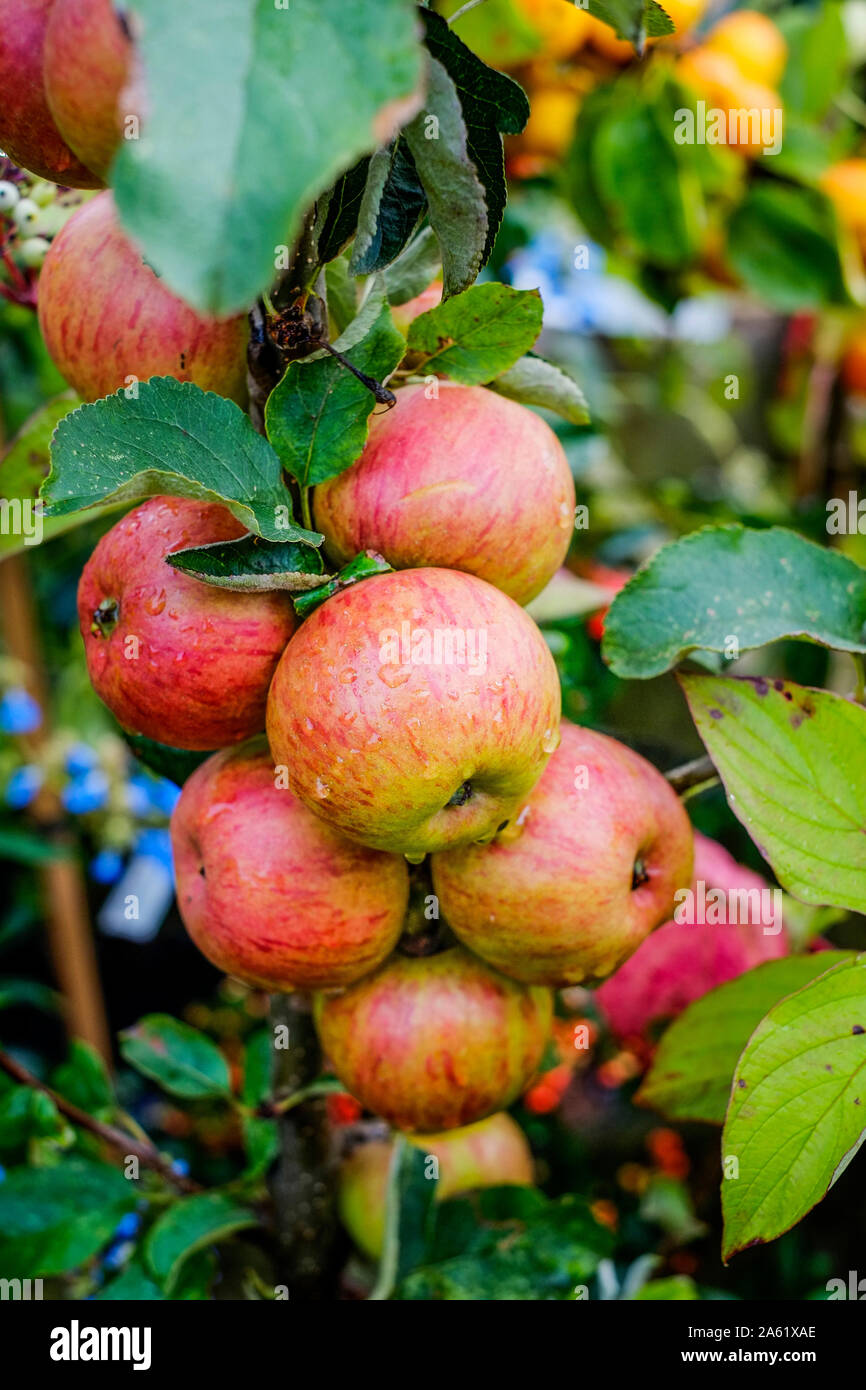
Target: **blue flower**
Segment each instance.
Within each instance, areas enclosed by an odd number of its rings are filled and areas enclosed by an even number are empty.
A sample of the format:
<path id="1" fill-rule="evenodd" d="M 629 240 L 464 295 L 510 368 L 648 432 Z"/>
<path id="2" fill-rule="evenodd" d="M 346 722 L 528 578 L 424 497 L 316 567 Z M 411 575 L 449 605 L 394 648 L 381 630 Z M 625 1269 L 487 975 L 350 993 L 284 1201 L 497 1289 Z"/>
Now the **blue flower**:
<path id="1" fill-rule="evenodd" d="M 135 842 L 135 850 L 137 854 L 159 860 L 171 870 L 173 863 L 173 859 L 170 834 L 167 829 L 159 828 L 148 828 L 141 831 Z"/>
<path id="2" fill-rule="evenodd" d="M 115 1230 L 113 1239 L 116 1241 L 133 1238 L 137 1233 L 141 1224 L 141 1215 L 137 1212 L 128 1212 L 122 1217 Z"/>
<path id="3" fill-rule="evenodd" d="M 92 859 L 89 868 L 90 875 L 97 882 L 104 884 L 114 883 L 120 876 L 123 870 L 124 862 L 123 856 L 117 851 L 113 849 L 102 849 Z"/>
<path id="4" fill-rule="evenodd" d="M 181 794 L 181 788 L 169 779 L 161 778 L 154 785 L 152 789 L 152 801 L 156 808 L 167 815 L 171 814 Z"/>
<path id="5" fill-rule="evenodd" d="M 83 743 L 76 743 L 68 750 L 64 762 L 64 767 L 67 775 L 73 778 L 81 778 L 98 765 L 99 759 L 95 750 Z"/>
<path id="6" fill-rule="evenodd" d="M 93 769 L 82 777 L 71 780 L 63 790 L 61 797 L 64 808 L 73 815 L 81 815 L 101 809 L 106 803 L 109 793 L 109 782 L 105 773 L 99 769 Z"/>
<path id="7" fill-rule="evenodd" d="M 12 810 L 22 810 L 30 804 L 42 786 L 43 780 L 43 773 L 39 767 L 32 765 L 23 765 L 14 771 L 8 782 L 4 794 L 6 803 Z"/>
<path id="8" fill-rule="evenodd" d="M 0 730 L 5 733 L 17 735 L 31 733 L 41 725 L 42 714 L 39 704 L 25 689 L 14 688 L 6 691 L 0 700 Z"/>

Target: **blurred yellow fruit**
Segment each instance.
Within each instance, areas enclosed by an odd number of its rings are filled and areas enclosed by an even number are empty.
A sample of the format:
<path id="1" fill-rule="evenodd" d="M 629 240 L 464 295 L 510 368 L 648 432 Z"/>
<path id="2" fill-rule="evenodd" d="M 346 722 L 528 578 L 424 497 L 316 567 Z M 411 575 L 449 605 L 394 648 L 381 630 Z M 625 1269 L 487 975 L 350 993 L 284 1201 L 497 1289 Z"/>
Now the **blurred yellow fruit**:
<path id="1" fill-rule="evenodd" d="M 706 8 L 707 0 L 660 0 L 661 5 L 673 23 L 677 34 L 685 32 L 694 26 L 702 16 Z"/>
<path id="2" fill-rule="evenodd" d="M 726 123 L 726 140 L 722 142 L 711 140 L 707 143 L 725 143 L 747 155 L 759 155 L 766 146 L 762 141 L 765 137 L 769 146 L 771 134 L 780 134 L 776 115 L 763 114 L 781 111 L 781 100 L 778 93 L 770 87 L 746 77 L 730 55 L 699 45 L 684 55 L 676 65 L 679 78 L 706 101 L 708 108 L 719 109 L 727 114 L 733 111 L 744 114 L 735 121 Z M 772 119 L 772 128 L 762 132 L 761 124 Z M 755 121 L 748 113 L 760 113 Z"/>
<path id="3" fill-rule="evenodd" d="M 840 221 L 854 233 L 862 244 L 866 244 L 866 158 L 849 158 L 830 166 L 821 177 L 820 186 L 836 207 Z"/>
<path id="4" fill-rule="evenodd" d="M 769 87 L 775 87 L 781 78 L 787 59 L 787 44 L 773 21 L 759 11 L 739 10 L 724 17 L 711 31 L 706 41 L 710 49 L 731 57 L 745 77 Z"/>
<path id="5" fill-rule="evenodd" d="M 590 27 L 590 17 L 587 11 L 567 0 L 516 0 L 518 8 L 539 34 L 543 42 L 542 56 L 557 60 L 569 58 L 584 45 L 587 39 Z"/>
<path id="6" fill-rule="evenodd" d="M 604 57 L 613 62 L 620 64 L 630 62 L 636 55 L 636 50 L 631 43 L 618 37 L 613 27 L 601 21 L 593 16 L 587 15 L 589 22 L 589 42 L 596 51 Z"/>
<path id="7" fill-rule="evenodd" d="M 515 150 L 523 154 L 533 154 L 560 158 L 571 143 L 576 118 L 582 99 L 580 93 L 565 87 L 554 88 L 544 88 L 534 93 L 531 100 L 531 114 L 525 130 L 515 143 Z"/>

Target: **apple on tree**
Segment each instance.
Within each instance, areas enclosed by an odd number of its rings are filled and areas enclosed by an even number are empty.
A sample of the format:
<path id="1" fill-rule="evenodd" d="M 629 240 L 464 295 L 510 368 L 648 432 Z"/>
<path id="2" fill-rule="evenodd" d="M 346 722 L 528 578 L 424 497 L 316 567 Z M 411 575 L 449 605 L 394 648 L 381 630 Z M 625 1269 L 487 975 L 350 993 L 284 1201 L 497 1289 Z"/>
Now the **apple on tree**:
<path id="1" fill-rule="evenodd" d="M 172 816 L 171 831 L 176 873 L 178 907 L 191 938 L 209 960 L 226 973 L 267 991 L 332 988 L 351 983 L 382 963 L 398 941 L 408 901 L 408 871 L 405 860 L 349 842 L 308 811 L 289 791 L 275 786 L 274 768 L 264 738 L 216 753 L 189 776 Z"/>
<path id="2" fill-rule="evenodd" d="M 131 379 L 143 381 L 153 376 L 172 376 L 245 403 L 247 398 L 246 353 L 248 326 L 245 314 L 222 320 L 203 317 L 168 290 L 144 261 L 119 224 L 110 191 L 90 199 L 71 216 L 51 245 L 40 274 L 38 302 L 39 325 L 48 351 L 63 376 L 85 400 L 94 400 L 128 385 Z"/>
<path id="3" fill-rule="evenodd" d="M 433 955 L 414 957 L 396 954 L 376 972 L 338 994 L 316 996 L 315 1017 L 321 1044 L 337 1076 L 355 1098 L 398 1130 L 426 1133 L 465 1126 L 511 1104 L 526 1089 L 541 1060 L 552 1018 L 552 997 L 549 990 L 521 985 L 493 970 L 458 946 Z"/>
<path id="4" fill-rule="evenodd" d="M 105 178 L 121 136 L 119 104 L 131 66 L 132 44 L 124 22 L 111 0 L 53 0 L 46 29 L 44 55 L 44 80 L 48 105 L 60 134 L 86 167 L 101 179 Z"/>
<path id="5" fill-rule="evenodd" d="M 562 723 L 561 742 L 509 831 L 487 846 L 464 846 L 433 858 L 433 883 L 445 918 L 465 946 L 511 977 L 529 983 L 562 986 L 609 975 L 655 927 L 671 917 L 676 890 L 690 885 L 692 872 L 692 833 L 689 819 L 674 791 L 653 766 L 620 742 L 590 729 Z"/>
<path id="6" fill-rule="evenodd" d="M 102 179 L 83 164 L 63 138 L 52 115 L 45 86 L 44 69 L 46 32 L 55 0 L 0 0 L 0 146 L 7 156 L 22 168 L 40 177 L 62 185 L 81 188 L 100 188 Z"/>
<path id="7" fill-rule="evenodd" d="M 466 571 L 495 585 L 523 605 L 540 592 L 564 560 L 574 528 L 575 488 L 563 448 L 548 424 L 532 411 L 485 388 L 440 382 L 435 397 L 421 384 L 400 389 L 394 409 L 372 417 L 368 441 L 360 458 L 347 471 L 315 488 L 314 523 L 325 536 L 327 553 L 340 565 L 362 550 L 373 549 L 397 569 L 428 565 Z"/>
<path id="8" fill-rule="evenodd" d="M 467 1127 L 437 1134 L 408 1136 L 409 1142 L 424 1155 L 437 1158 L 439 1170 L 435 1196 L 439 1201 L 479 1188 L 504 1185 L 531 1185 L 534 1179 L 534 1166 L 531 1151 L 522 1130 L 507 1113 L 498 1113 Z M 338 1195 L 338 1208 L 341 1220 L 357 1246 L 373 1260 L 381 1257 L 384 1240 L 386 1195 L 389 1168 L 394 1146 L 390 1140 L 372 1140 L 355 1147 L 341 1165 Z"/>
<path id="9" fill-rule="evenodd" d="M 268 687 L 276 665 L 296 626 L 290 598 L 278 593 L 238 593 L 211 587 L 167 565 L 165 557 L 174 551 L 237 538 L 246 533 L 241 523 L 222 505 L 172 496 L 154 497 L 131 511 L 102 537 L 84 568 L 78 588 L 78 612 L 88 670 L 94 689 L 126 730 L 177 748 L 210 750 L 241 741 L 263 730 Z"/>
<path id="10" fill-rule="evenodd" d="M 430 568 L 389 572 L 371 577 L 332 596 L 305 620 L 277 668 L 268 698 L 267 733 L 275 763 L 286 767 L 290 788 L 309 808 L 347 835 L 366 844 L 420 859 L 428 852 L 493 836 L 514 814 L 538 778 L 559 737 L 560 687 L 554 662 L 539 629 L 515 602 L 484 581 L 458 571 Z"/>

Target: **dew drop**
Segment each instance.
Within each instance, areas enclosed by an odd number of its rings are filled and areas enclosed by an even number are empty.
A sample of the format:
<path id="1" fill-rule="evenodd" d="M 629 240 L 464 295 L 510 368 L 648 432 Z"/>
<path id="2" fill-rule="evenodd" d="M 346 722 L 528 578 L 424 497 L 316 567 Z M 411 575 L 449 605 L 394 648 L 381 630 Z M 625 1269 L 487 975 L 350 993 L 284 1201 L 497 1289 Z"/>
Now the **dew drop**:
<path id="1" fill-rule="evenodd" d="M 561 740 L 559 729 L 546 729 L 542 739 L 542 749 L 547 754 L 552 754 L 559 747 Z"/>
<path id="2" fill-rule="evenodd" d="M 330 795 L 330 787 L 321 778 L 317 777 L 315 788 L 315 793 L 318 799 L 327 799 Z"/>
<path id="3" fill-rule="evenodd" d="M 390 688 L 395 688 L 404 684 L 411 678 L 412 670 L 411 666 L 391 665 L 385 665 L 380 667 L 377 673 L 380 680 Z"/>

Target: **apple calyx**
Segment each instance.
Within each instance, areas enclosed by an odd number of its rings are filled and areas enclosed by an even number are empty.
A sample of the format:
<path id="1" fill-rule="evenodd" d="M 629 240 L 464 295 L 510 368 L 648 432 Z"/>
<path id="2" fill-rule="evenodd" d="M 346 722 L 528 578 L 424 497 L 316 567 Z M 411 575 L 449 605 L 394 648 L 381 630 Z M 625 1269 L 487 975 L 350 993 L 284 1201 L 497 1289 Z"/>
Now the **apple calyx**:
<path id="1" fill-rule="evenodd" d="M 120 605 L 118 599 L 111 597 L 103 598 L 92 614 L 91 630 L 92 636 L 108 638 L 116 627 L 120 617 Z"/>

